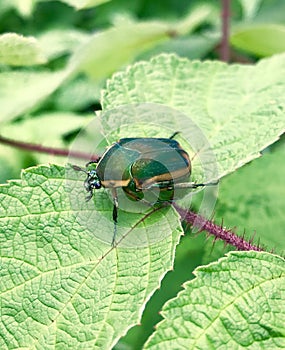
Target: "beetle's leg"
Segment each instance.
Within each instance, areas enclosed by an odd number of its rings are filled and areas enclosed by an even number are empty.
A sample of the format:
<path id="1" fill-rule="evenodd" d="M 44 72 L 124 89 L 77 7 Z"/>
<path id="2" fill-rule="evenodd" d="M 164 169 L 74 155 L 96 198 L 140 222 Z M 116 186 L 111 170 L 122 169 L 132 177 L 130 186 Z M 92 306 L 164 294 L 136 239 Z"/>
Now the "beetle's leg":
<path id="1" fill-rule="evenodd" d="M 115 188 L 112 188 L 111 193 L 112 191 L 113 203 L 113 213 L 114 231 L 111 245 L 114 247 L 116 242 L 115 240 L 116 238 L 117 231 L 117 227 L 118 209 L 118 201 L 117 192 Z"/>
<path id="2" fill-rule="evenodd" d="M 218 181 L 214 182 L 204 183 L 197 183 L 199 184 L 192 182 L 180 183 L 174 184 L 174 189 L 177 188 L 195 188 L 207 186 L 214 186 L 218 184 L 220 182 Z"/>
<path id="3" fill-rule="evenodd" d="M 93 194 L 92 190 L 88 191 L 89 194 L 87 195 L 85 199 L 87 203 L 88 202 L 89 202 L 93 196 Z"/>
<path id="4" fill-rule="evenodd" d="M 214 182 L 206 183 L 198 183 L 198 184 L 193 182 L 179 183 L 177 183 L 169 185 L 169 189 L 184 188 L 195 188 L 207 186 L 213 186 L 218 184 L 220 182 L 218 181 Z M 155 183 L 146 188 L 148 189 L 147 190 L 154 188 L 161 188 L 161 183 Z"/>
<path id="5" fill-rule="evenodd" d="M 180 131 L 177 131 L 173 133 L 169 138 L 169 139 L 173 139 L 176 135 L 180 133 Z"/>

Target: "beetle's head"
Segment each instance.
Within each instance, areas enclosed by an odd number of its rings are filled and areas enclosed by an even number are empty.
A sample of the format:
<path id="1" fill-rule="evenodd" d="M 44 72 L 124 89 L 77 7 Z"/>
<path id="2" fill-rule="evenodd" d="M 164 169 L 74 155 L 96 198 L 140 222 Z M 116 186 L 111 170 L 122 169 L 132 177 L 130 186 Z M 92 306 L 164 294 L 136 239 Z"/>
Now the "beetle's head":
<path id="1" fill-rule="evenodd" d="M 91 196 L 90 199 L 92 196 L 92 191 L 95 189 L 100 189 L 102 185 L 100 180 L 95 169 L 93 169 L 88 171 L 87 172 L 87 177 L 85 181 L 84 180 L 84 185 L 87 192 L 89 192 Z"/>
<path id="2" fill-rule="evenodd" d="M 86 180 L 84 182 L 84 186 L 87 192 L 89 193 L 85 200 L 89 201 L 93 196 L 93 190 L 98 189 L 100 189 L 102 186 L 101 182 L 99 178 L 95 169 L 87 170 L 80 167 L 76 165 L 72 165 L 72 167 L 74 170 L 84 172 L 87 176 Z"/>

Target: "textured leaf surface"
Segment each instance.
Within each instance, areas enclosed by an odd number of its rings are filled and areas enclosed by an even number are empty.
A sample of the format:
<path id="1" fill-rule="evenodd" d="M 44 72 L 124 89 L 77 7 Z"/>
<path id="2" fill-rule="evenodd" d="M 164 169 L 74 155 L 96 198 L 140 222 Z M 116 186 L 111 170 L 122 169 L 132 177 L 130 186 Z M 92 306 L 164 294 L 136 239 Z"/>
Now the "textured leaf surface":
<path id="1" fill-rule="evenodd" d="M 184 291 L 180 292 L 176 298 L 167 303 L 163 309 L 162 314 L 165 319 L 159 324 L 156 331 L 143 349 L 239 349 L 243 348 L 250 349 L 283 349 L 285 345 L 285 326 L 284 322 L 285 302 L 285 262 L 282 258 L 265 253 L 249 252 L 234 252 L 212 264 L 200 267 L 195 271 L 196 279 L 186 284 Z"/>
<path id="2" fill-rule="evenodd" d="M 270 56 L 275 54 L 285 52 L 285 25 L 268 24 L 264 24 L 248 28 L 239 29 L 231 36 L 230 40 L 232 45 L 237 48 L 256 55 L 261 56 Z"/>
<path id="3" fill-rule="evenodd" d="M 215 155 L 219 170 L 219 177 L 226 175 L 242 165 L 259 156 L 259 152 L 268 145 L 277 140 L 279 135 L 285 130 L 285 102 L 284 98 L 285 88 L 285 55 L 278 55 L 269 59 L 262 60 L 256 66 L 234 65 L 229 65 L 219 62 L 209 62 L 189 61 L 173 55 L 160 55 L 148 62 L 141 62 L 129 67 L 127 71 L 113 75 L 102 98 L 103 110 L 110 110 L 121 105 L 150 102 L 169 106 L 185 114 L 185 129 L 190 121 L 195 123 L 204 134 Z M 199 153 L 207 152 L 209 145 L 200 149 Z M 163 121 L 160 121 L 160 132 L 163 132 Z M 176 131 L 177 127 L 174 120 L 172 130 Z M 195 157 L 193 167 L 197 166 Z M 189 139 L 191 143 L 191 135 L 187 135 Z M 133 125 L 130 118 L 129 123 Z"/>
<path id="4" fill-rule="evenodd" d="M 168 237 L 164 240 L 152 245 L 135 249 L 112 248 L 96 238 L 96 231 L 112 232 L 113 226 L 111 215 L 112 205 L 104 192 L 100 191 L 96 197 L 96 203 L 86 203 L 81 175 L 73 171 L 66 173 L 64 168 L 56 166 L 33 168 L 23 172 L 21 181 L 14 181 L 4 186 L 0 186 L 0 270 L 1 284 L 0 297 L 1 307 L 0 346 L 1 350 L 18 348 L 39 349 L 110 349 L 127 329 L 139 321 L 143 306 L 159 283 L 166 270 L 172 266 L 174 250 L 180 231 L 175 219 L 176 215 L 173 211 L 169 211 L 169 216 L 162 217 L 162 226 L 149 225 L 156 218 L 156 214 L 146 217 L 129 229 L 134 232 L 139 229 L 150 234 L 158 234 L 158 226 L 170 231 Z M 101 207 L 101 216 L 94 209 L 94 205 Z M 91 221 L 91 227 L 85 226 L 84 218 Z M 120 215 L 120 222 L 124 222 L 124 215 Z M 101 218 L 106 214 L 107 221 Z"/>
<path id="5" fill-rule="evenodd" d="M 7 33 L 0 36 L 0 63 L 15 66 L 27 66 L 46 63 L 46 59 L 36 39 L 32 37 L 26 37 L 19 35 L 15 33 Z"/>

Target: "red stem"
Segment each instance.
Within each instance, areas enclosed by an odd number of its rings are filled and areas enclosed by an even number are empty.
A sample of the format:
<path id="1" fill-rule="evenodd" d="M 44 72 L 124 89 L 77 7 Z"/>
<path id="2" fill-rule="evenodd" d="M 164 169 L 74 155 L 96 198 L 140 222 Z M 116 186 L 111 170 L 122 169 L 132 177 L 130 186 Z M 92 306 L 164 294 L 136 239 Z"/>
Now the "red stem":
<path id="1" fill-rule="evenodd" d="M 220 54 L 220 59 L 223 61 L 228 62 L 230 57 L 229 42 L 229 29 L 230 9 L 230 0 L 222 0 L 222 11 L 221 15 L 222 23 L 222 36 Z"/>
<path id="2" fill-rule="evenodd" d="M 12 140 L 4 137 L 0 136 L 0 143 L 17 148 L 28 151 L 42 153 L 49 154 L 57 156 L 63 156 L 67 157 L 69 156 L 75 158 L 89 160 L 98 160 L 99 156 L 96 155 L 90 156 L 90 154 L 78 151 L 64 150 L 66 149 L 47 147 L 37 144 L 27 143 L 25 142 Z"/>

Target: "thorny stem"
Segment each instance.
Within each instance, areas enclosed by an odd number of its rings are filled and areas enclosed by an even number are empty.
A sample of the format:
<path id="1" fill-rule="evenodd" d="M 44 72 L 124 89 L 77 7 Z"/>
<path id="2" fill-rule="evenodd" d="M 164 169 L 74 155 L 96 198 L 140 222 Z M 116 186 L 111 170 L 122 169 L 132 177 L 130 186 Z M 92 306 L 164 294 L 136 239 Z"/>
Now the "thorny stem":
<path id="1" fill-rule="evenodd" d="M 260 251 L 264 250 L 260 247 L 252 244 L 252 239 L 248 241 L 243 237 L 238 236 L 234 232 L 216 224 L 212 221 L 206 219 L 200 215 L 196 213 L 189 210 L 186 210 L 180 207 L 173 203 L 174 207 L 180 215 L 186 222 L 194 227 L 199 229 L 201 231 L 206 231 L 209 235 L 213 235 L 215 240 L 219 239 L 224 241 L 224 243 L 229 244 L 235 247 L 239 250 L 243 250 L 247 251 L 251 250 Z"/>
<path id="2" fill-rule="evenodd" d="M 229 29 L 230 9 L 230 0 L 222 0 L 222 11 L 221 15 L 222 21 L 222 36 L 220 52 L 220 59 L 225 62 L 229 61 L 230 52 L 229 47 Z"/>
<path id="3" fill-rule="evenodd" d="M 215 239 L 219 239 L 224 241 L 225 243 L 230 244 L 235 247 L 239 250 L 249 250 L 262 251 L 262 249 L 258 246 L 253 245 L 251 240 L 247 241 L 242 237 L 238 236 L 233 232 L 222 227 L 196 213 L 189 210 L 186 210 L 173 203 L 174 207 L 183 219 L 188 223 L 197 228 L 201 231 L 203 230 L 208 232 L 208 234 L 213 235 Z M 90 154 L 85 153 L 83 152 L 66 150 L 58 148 L 47 147 L 36 144 L 27 143 L 13 140 L 5 138 L 0 135 L 0 143 L 25 150 L 29 151 L 55 155 L 60 156 L 69 156 L 81 159 L 90 160 Z M 100 156 L 94 155 L 91 160 L 97 160 Z"/>

